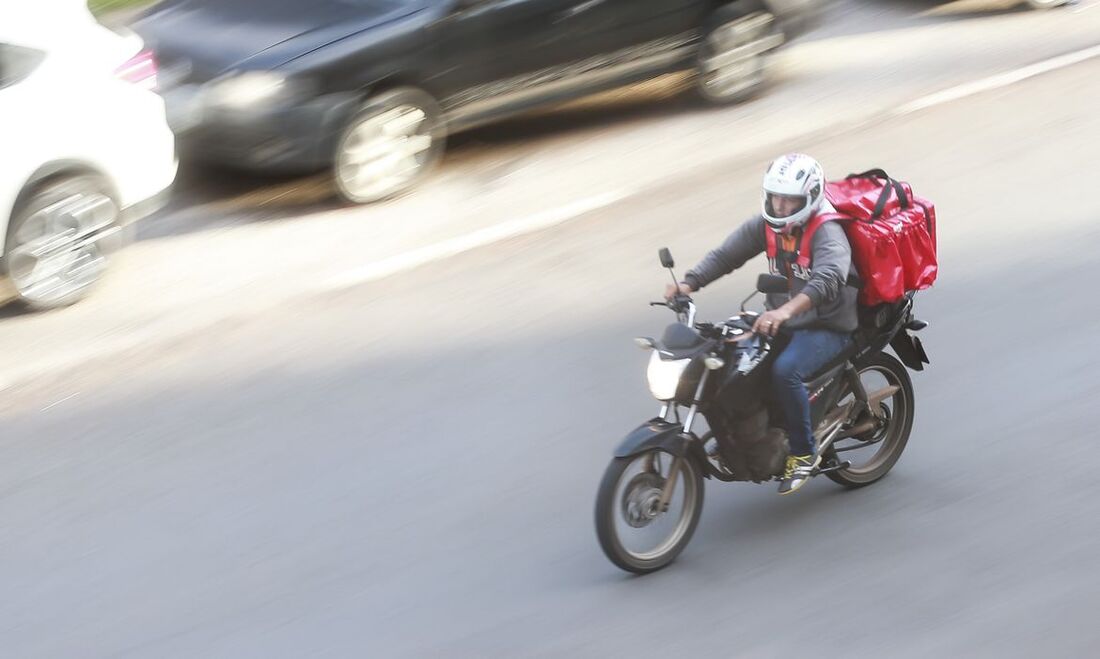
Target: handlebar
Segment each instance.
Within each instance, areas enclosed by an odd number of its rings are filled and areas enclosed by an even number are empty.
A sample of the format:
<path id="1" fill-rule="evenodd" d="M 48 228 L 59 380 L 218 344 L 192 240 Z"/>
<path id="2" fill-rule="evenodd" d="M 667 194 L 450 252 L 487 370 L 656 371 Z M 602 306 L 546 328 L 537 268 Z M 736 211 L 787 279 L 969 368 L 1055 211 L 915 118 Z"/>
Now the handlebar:
<path id="1" fill-rule="evenodd" d="M 675 312 L 681 321 L 690 326 L 694 324 L 695 312 L 695 306 L 690 296 L 681 294 L 678 294 L 670 300 L 653 302 L 648 303 L 651 306 L 663 306 Z"/>
<path id="2" fill-rule="evenodd" d="M 740 314 L 731 317 L 719 325 L 708 323 L 695 323 L 695 306 L 690 295 L 678 294 L 670 300 L 649 302 L 650 307 L 665 307 L 677 313 L 681 322 L 697 329 L 712 330 L 722 326 L 734 329 L 751 332 L 755 321 L 760 317 L 761 313 L 753 311 L 742 310 Z M 775 336 L 761 335 L 770 340 L 783 336 L 788 336 L 791 330 L 785 327 L 781 327 Z"/>

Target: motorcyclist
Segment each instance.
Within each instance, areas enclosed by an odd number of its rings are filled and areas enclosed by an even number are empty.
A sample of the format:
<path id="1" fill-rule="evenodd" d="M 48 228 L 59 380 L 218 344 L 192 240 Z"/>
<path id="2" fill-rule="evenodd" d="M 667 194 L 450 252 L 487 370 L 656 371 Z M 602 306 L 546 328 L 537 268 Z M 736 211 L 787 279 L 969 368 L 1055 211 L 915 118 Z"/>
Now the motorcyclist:
<path id="1" fill-rule="evenodd" d="M 767 295 L 766 310 L 757 320 L 753 330 L 774 337 L 783 326 L 790 330 L 790 341 L 775 360 L 771 374 L 773 394 L 784 413 L 790 448 L 779 494 L 793 493 L 806 483 L 822 458 L 815 451 L 809 395 L 803 381 L 838 355 L 850 344 L 852 332 L 857 328 L 857 289 L 848 283 L 854 282 L 851 247 L 840 223 L 825 222 L 813 233 L 810 266 L 804 269 L 795 262 L 803 228 L 816 214 L 834 211 L 824 196 L 825 178 L 820 164 L 808 155 L 794 153 L 779 157 L 769 167 L 763 179 L 762 213 L 746 221 L 684 276 L 682 283 L 667 286 L 666 299 L 678 293 L 691 294 L 736 269 L 767 249 L 767 231 L 776 234 L 776 259 L 769 259 L 770 272 L 787 277 L 790 294 Z"/>

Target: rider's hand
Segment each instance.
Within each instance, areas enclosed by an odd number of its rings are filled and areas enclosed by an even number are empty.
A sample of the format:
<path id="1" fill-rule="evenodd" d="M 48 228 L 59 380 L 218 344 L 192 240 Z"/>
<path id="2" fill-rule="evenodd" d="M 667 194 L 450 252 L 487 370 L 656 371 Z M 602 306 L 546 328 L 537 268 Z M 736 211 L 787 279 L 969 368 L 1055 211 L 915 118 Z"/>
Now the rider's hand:
<path id="1" fill-rule="evenodd" d="M 761 315 L 756 321 L 753 327 L 753 331 L 774 337 L 778 332 L 783 324 L 791 319 L 791 312 L 782 307 L 778 309 L 768 311 Z"/>
<path id="2" fill-rule="evenodd" d="M 677 294 L 689 295 L 695 291 L 689 284 L 682 282 L 677 285 L 670 284 L 666 286 L 666 290 L 664 296 L 667 301 L 671 301 Z"/>

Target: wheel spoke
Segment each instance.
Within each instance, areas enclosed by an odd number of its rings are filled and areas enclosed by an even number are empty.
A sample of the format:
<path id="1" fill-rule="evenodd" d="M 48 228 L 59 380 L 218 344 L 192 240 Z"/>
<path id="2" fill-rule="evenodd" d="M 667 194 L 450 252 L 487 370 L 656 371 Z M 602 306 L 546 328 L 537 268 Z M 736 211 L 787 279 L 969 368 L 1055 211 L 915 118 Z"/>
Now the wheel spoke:
<path id="1" fill-rule="evenodd" d="M 624 549 L 639 560 L 652 560 L 669 551 L 686 533 L 692 517 L 698 494 L 687 465 L 678 469 L 667 512 L 660 509 L 661 494 L 669 483 L 668 475 L 664 474 L 664 457 L 657 451 L 636 458 L 621 476 L 615 499 L 619 504 L 621 524 L 616 524 L 616 532 Z M 669 459 L 670 464 L 677 462 Z"/>
<path id="2" fill-rule="evenodd" d="M 405 152 L 411 155 L 419 155 L 427 151 L 431 148 L 433 140 L 429 135 L 415 135 L 405 140 L 404 145 Z"/>
<path id="3" fill-rule="evenodd" d="M 406 136 L 416 133 L 421 125 L 426 120 L 426 116 L 422 109 L 405 106 L 391 111 L 379 117 L 383 127 L 383 132 L 392 136 Z"/>
<path id="4" fill-rule="evenodd" d="M 850 464 L 847 468 L 829 475 L 836 481 L 846 485 L 864 485 L 881 478 L 897 459 L 907 440 L 912 418 L 911 397 L 904 371 L 904 367 L 889 360 L 880 360 L 859 371 L 859 378 L 873 405 L 872 410 L 878 420 L 871 429 L 855 437 L 847 438 L 833 447 L 834 454 L 846 453 L 845 458 Z M 872 416 L 868 415 L 861 419 L 860 424 Z"/>
<path id="5" fill-rule="evenodd" d="M 383 138 L 376 138 L 368 141 L 365 140 L 353 147 L 350 147 L 347 152 L 349 160 L 357 164 L 362 164 L 383 156 L 389 152 L 387 148 L 389 141 Z"/>
<path id="6" fill-rule="evenodd" d="M 96 244 L 111 233 L 118 211 L 113 202 L 103 194 L 86 192 L 70 194 L 39 209 L 23 221 L 13 234 L 13 244 L 9 246 L 8 267 L 12 282 L 22 298 L 36 305 L 51 306 L 77 296 L 97 280 L 106 267 L 106 259 Z"/>
<path id="7" fill-rule="evenodd" d="M 761 84 L 764 78 L 764 55 L 770 50 L 780 45 L 783 40 L 782 34 L 772 33 L 771 27 L 773 20 L 769 14 L 759 12 L 719 27 L 708 35 L 705 44 L 705 56 L 700 60 L 699 71 L 700 82 L 705 94 L 715 99 L 732 98 Z"/>
<path id="8" fill-rule="evenodd" d="M 410 105 L 400 105 L 363 119 L 360 125 L 350 130 L 338 158 L 337 178 L 354 196 L 368 200 L 383 197 L 407 184 L 432 159 L 427 155 L 432 149 L 434 138 L 428 131 L 429 116 L 423 109 Z"/>

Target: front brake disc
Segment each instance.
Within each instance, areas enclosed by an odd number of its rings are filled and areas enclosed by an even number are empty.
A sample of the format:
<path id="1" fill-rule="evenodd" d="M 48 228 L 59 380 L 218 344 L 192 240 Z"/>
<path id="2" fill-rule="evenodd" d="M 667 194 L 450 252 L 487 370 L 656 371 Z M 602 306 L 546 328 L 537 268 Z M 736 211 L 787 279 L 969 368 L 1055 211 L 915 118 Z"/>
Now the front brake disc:
<path id="1" fill-rule="evenodd" d="M 657 505 L 666 480 L 659 475 L 652 472 L 643 472 L 633 477 L 628 484 L 623 493 L 621 501 L 621 511 L 624 519 L 632 528 L 644 528 L 660 514 Z"/>

